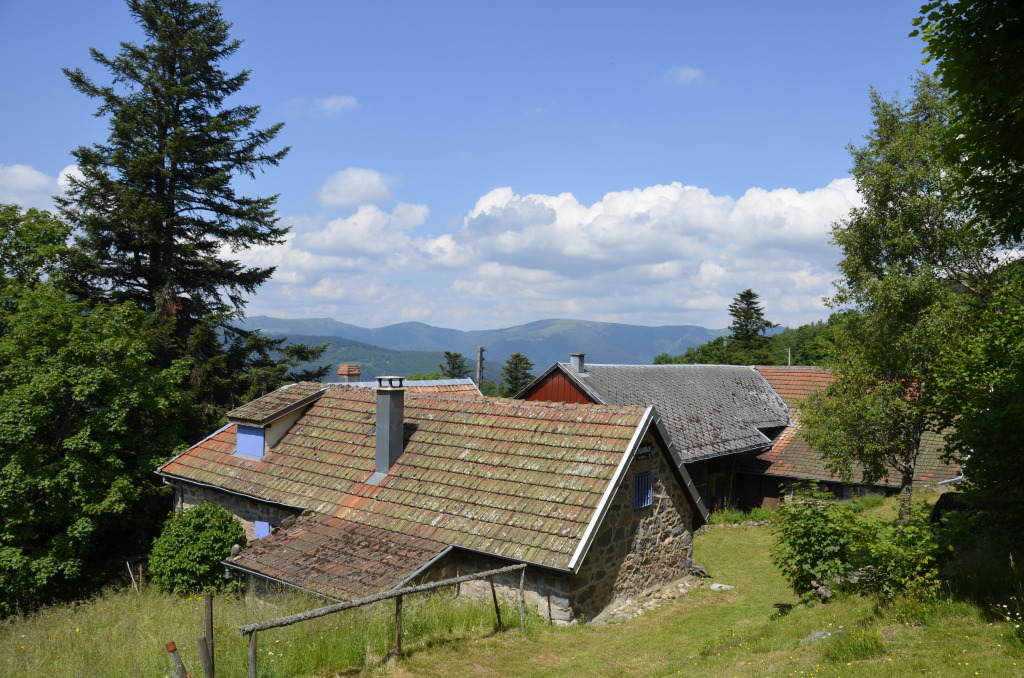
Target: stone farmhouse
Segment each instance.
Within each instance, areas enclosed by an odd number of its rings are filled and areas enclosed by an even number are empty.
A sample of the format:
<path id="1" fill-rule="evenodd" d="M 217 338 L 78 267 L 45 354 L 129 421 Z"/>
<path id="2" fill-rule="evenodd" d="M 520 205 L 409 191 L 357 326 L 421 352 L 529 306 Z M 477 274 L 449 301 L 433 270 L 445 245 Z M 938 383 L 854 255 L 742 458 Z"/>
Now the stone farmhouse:
<path id="1" fill-rule="evenodd" d="M 522 400 L 644 406 L 653 405 L 662 416 L 669 435 L 671 449 L 682 460 L 700 495 L 710 509 L 736 503 L 734 492 L 736 468 L 744 458 L 771 450 L 774 442 L 792 423 L 787 405 L 758 372 L 749 367 L 720 365 L 627 365 L 587 364 L 583 353 L 573 353 L 569 363 L 556 363 L 516 396 Z"/>
<path id="2" fill-rule="evenodd" d="M 381 377 L 371 389 L 362 383 L 300 383 L 285 387 L 230 412 L 227 425 L 157 469 L 164 481 L 174 487 L 178 509 L 210 499 L 227 507 L 243 522 L 251 542 L 224 564 L 255 582 L 278 582 L 340 601 L 420 582 L 526 562 L 527 604 L 559 622 L 597 615 L 608 606 L 684 576 L 692 569 L 692 532 L 707 520 L 707 511 L 656 407 L 532 402 L 484 397 L 459 385 Z M 516 576 L 495 584 L 519 586 Z"/>
<path id="3" fill-rule="evenodd" d="M 896 472 L 872 485 L 856 482 L 848 484 L 827 469 L 823 459 L 810 446 L 801 434 L 803 430 L 799 420 L 799 403 L 804 398 L 834 381 L 834 375 L 818 367 L 759 366 L 755 368 L 788 405 L 795 424 L 778 436 L 771 448 L 742 459 L 737 467 L 737 494 L 740 504 L 745 507 L 762 506 L 775 507 L 796 482 L 811 482 L 841 498 L 870 492 L 892 494 L 899 490 L 899 477 Z M 960 466 L 946 464 L 942 459 L 943 437 L 933 432 L 925 432 L 922 436 L 913 489 L 956 483 L 963 477 Z"/>

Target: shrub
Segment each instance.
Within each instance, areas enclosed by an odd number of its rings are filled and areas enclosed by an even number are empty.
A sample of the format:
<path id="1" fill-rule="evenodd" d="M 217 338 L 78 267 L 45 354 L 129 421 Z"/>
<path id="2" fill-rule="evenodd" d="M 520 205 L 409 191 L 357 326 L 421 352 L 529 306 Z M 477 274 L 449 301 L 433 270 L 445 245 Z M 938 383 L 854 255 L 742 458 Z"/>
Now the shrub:
<path id="1" fill-rule="evenodd" d="M 808 487 L 799 489 L 779 507 L 775 524 L 776 536 L 776 548 L 771 557 L 795 592 L 808 600 L 813 596 L 814 588 L 813 582 L 834 582 L 852 572 L 858 563 L 857 552 L 866 549 L 868 539 L 866 522 L 844 504 L 835 502 L 831 493 Z"/>
<path id="2" fill-rule="evenodd" d="M 229 555 L 233 544 L 244 544 L 246 540 L 242 526 L 227 510 L 212 502 L 205 502 L 197 506 L 171 515 L 167 520 L 160 535 L 155 539 L 149 561 L 153 580 L 162 591 L 184 594 L 215 591 L 223 587 L 225 580 L 221 563 Z"/>
<path id="3" fill-rule="evenodd" d="M 875 593 L 884 604 L 892 601 L 897 595 L 905 594 L 919 598 L 931 598 L 939 588 L 937 565 L 940 546 L 928 520 L 926 506 L 922 504 L 912 507 L 910 517 L 903 523 L 873 519 L 858 514 L 850 502 L 835 502 L 829 493 L 813 489 L 801 489 L 781 505 L 776 522 L 776 550 L 771 557 L 797 594 L 809 600 L 814 592 L 814 581 L 833 587 L 857 571 L 856 579 L 861 591 Z"/>
<path id="4" fill-rule="evenodd" d="M 939 544 L 928 518 L 928 510 L 925 505 L 919 504 L 911 507 L 910 514 L 903 524 L 896 522 L 877 522 L 868 547 L 868 559 L 874 571 L 868 582 L 869 589 L 877 593 L 886 603 L 902 592 L 916 598 L 931 598 L 939 589 L 937 562 Z"/>

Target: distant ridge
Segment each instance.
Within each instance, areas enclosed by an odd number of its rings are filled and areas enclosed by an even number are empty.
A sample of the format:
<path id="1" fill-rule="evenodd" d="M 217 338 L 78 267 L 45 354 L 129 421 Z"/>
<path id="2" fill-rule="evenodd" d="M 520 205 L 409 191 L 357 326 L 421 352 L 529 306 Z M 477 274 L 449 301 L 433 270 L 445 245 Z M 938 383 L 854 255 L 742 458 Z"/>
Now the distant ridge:
<path id="1" fill-rule="evenodd" d="M 500 380 L 500 369 L 509 355 L 516 352 L 526 355 L 535 365 L 534 373 L 538 374 L 556 361 L 567 362 L 571 352 L 584 352 L 590 363 L 630 364 L 650 364 L 655 356 L 664 352 L 675 355 L 725 334 L 728 330 L 713 330 L 691 325 L 649 327 L 645 326 L 566 319 L 546 319 L 503 329 L 463 331 L 436 327 L 418 322 L 407 322 L 369 329 L 326 318 L 284 319 L 267 316 L 251 316 L 240 325 L 247 329 L 258 329 L 271 336 L 288 338 L 292 341 L 310 343 L 331 342 L 332 348 L 324 362 L 343 362 L 335 359 L 336 347 L 357 363 L 356 353 L 362 353 L 367 368 L 374 368 L 378 360 L 369 358 L 374 346 L 392 352 L 419 352 L 418 356 L 387 356 L 389 365 L 397 369 L 399 362 L 413 372 L 427 372 L 437 369 L 442 351 L 455 351 L 463 354 L 473 366 L 478 346 L 485 346 L 485 379 Z M 410 367 L 422 364 L 422 368 Z"/>

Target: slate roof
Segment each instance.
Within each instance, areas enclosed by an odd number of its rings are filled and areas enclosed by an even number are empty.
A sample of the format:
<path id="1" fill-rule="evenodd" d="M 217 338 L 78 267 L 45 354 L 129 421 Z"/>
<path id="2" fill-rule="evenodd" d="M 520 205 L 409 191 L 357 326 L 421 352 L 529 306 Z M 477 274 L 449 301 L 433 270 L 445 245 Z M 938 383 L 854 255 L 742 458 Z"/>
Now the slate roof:
<path id="1" fill-rule="evenodd" d="M 288 582 L 310 579 L 329 554 L 347 553 L 340 544 L 362 537 L 367 543 L 389 539 L 414 555 L 391 554 L 389 563 L 357 566 L 394 579 L 443 546 L 456 546 L 567 571 L 575 571 L 642 434 L 651 427 L 664 439 L 653 408 L 543 403 L 407 390 L 404 407 L 404 452 L 377 487 L 366 483 L 374 471 L 376 394 L 372 389 L 334 385 L 326 389 L 260 462 L 234 456 L 236 425 L 230 424 L 157 469 L 164 476 L 315 512 L 241 552 L 239 565 Z M 334 597 L 347 597 L 358 585 L 337 586 Z M 697 514 L 704 512 L 697 496 L 690 494 Z M 271 406 L 257 402 L 248 411 L 265 411 Z M 342 535 L 352 524 L 361 526 L 356 533 Z M 284 395 L 272 393 L 268 402 L 277 403 Z M 296 395 L 313 387 L 299 384 Z M 682 469 L 683 485 L 690 481 Z"/>
<path id="2" fill-rule="evenodd" d="M 773 476 L 784 478 L 819 480 L 831 482 L 842 482 L 839 477 L 829 472 L 820 454 L 814 451 L 802 435 L 802 427 L 799 422 L 799 403 L 801 399 L 834 381 L 835 377 L 825 369 L 813 367 L 758 366 L 757 370 L 780 394 L 791 408 L 795 424 L 779 435 L 771 449 L 754 456 L 742 459 L 737 467 L 737 473 Z M 942 435 L 926 431 L 922 437 L 914 484 L 915 488 L 958 477 L 960 467 L 945 464 L 941 459 L 944 442 Z M 899 488 L 900 477 L 893 473 L 874 484 L 881 487 Z M 857 484 L 860 472 L 855 468 L 852 480 Z"/>
<path id="3" fill-rule="evenodd" d="M 609 404 L 654 405 L 661 415 L 674 447 L 684 463 L 763 448 L 770 444 L 770 439 L 759 430 L 788 426 L 790 419 L 786 405 L 759 374 L 750 367 L 719 365 L 623 365 L 585 364 L 584 372 L 578 373 L 567 364 L 559 363 L 557 367 L 598 402 Z"/>

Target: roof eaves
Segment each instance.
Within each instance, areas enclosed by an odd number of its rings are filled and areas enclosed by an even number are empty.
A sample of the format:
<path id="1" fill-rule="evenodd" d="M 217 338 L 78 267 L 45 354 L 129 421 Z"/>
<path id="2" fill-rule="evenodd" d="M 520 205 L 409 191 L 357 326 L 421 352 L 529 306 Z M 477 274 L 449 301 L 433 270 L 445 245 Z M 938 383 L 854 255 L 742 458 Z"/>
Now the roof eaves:
<path id="1" fill-rule="evenodd" d="M 340 599 L 332 597 L 320 592 L 291 583 L 287 581 L 264 574 L 256 570 L 244 567 L 227 560 L 224 560 L 220 563 L 227 568 L 231 568 L 249 574 L 311 594 L 336 602 L 345 602 Z"/>
<path id="2" fill-rule="evenodd" d="M 705 524 L 709 521 L 710 513 L 696 488 L 695 484 L 675 446 L 672 442 L 662 421 L 661 415 L 655 411 L 653 423 L 663 440 L 667 442 L 666 449 L 681 475 L 685 489 Z"/>
<path id="3" fill-rule="evenodd" d="M 298 511 L 304 511 L 310 508 L 307 506 L 298 506 L 271 500 L 255 495 L 248 494 L 228 489 L 222 486 L 197 481 L 161 472 L 159 470 L 155 472 L 163 478 L 166 484 L 172 484 L 171 481 L 182 483 L 186 483 L 201 487 L 208 488 L 250 500 L 266 504 L 270 504 Z"/>
<path id="4" fill-rule="evenodd" d="M 424 572 L 433 565 L 438 562 L 450 553 L 451 553 L 454 547 L 449 544 L 442 551 L 422 565 L 422 566 L 392 587 L 392 590 L 400 589 L 405 586 L 411 581 Z"/>
<path id="5" fill-rule="evenodd" d="M 177 477 L 175 476 L 168 476 L 163 473 L 163 469 L 168 465 L 186 455 L 194 449 L 205 443 L 235 424 L 227 423 L 201 440 L 189 447 L 184 451 L 158 466 L 154 472 L 163 477 Z"/>

